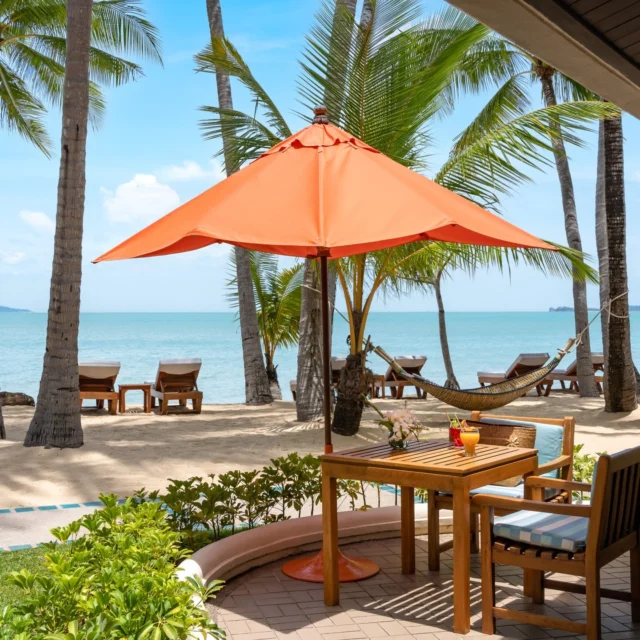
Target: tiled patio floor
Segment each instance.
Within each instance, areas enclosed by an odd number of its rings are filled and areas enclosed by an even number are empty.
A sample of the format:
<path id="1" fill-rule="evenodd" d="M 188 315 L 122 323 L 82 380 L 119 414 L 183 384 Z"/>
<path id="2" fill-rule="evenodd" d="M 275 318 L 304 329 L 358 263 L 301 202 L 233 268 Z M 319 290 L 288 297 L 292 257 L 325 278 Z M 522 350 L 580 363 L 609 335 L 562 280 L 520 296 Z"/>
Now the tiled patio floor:
<path id="1" fill-rule="evenodd" d="M 324 607 L 322 585 L 295 581 L 282 574 L 280 561 L 258 569 L 230 581 L 218 596 L 215 616 L 221 627 L 225 629 L 229 640 L 267 640 L 283 638 L 290 640 L 365 640 L 391 637 L 397 640 L 453 640 L 460 637 L 452 631 L 453 598 L 452 593 L 452 553 L 442 554 L 441 573 L 430 573 L 427 568 L 426 537 L 416 540 L 417 570 L 413 577 L 400 574 L 400 541 L 395 539 L 351 545 L 341 549 L 348 554 L 365 556 L 379 563 L 382 571 L 373 578 L 362 582 L 341 585 L 341 604 L 335 607 Z M 547 590 L 545 605 L 531 605 L 529 600 L 522 597 L 520 569 L 498 568 L 498 604 L 584 621 L 585 609 L 583 596 Z M 499 634 L 495 636 L 480 636 L 480 592 L 479 555 L 472 558 L 472 630 L 468 637 L 523 639 L 554 638 L 585 638 L 558 631 L 498 620 Z M 640 639 L 640 624 L 631 622 L 630 604 L 603 599 L 603 640 Z M 629 589 L 628 557 L 624 557 L 608 565 L 602 574 L 602 587 Z"/>

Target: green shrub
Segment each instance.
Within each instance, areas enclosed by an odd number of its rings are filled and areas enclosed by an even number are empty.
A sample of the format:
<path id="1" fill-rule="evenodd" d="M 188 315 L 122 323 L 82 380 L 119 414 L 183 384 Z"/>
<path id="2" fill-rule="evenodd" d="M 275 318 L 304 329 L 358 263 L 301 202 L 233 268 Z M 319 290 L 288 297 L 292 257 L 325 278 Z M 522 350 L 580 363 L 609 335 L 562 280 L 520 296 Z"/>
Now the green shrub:
<path id="1" fill-rule="evenodd" d="M 16 640 L 94 640 L 134 638 L 138 640 L 185 639 L 193 632 L 204 638 L 207 632 L 220 639 L 225 635 L 196 604 L 211 597 L 222 587 L 218 581 L 207 588 L 194 579 L 178 580 L 177 564 L 188 554 L 181 549 L 179 533 L 172 530 L 165 512 L 157 502 L 140 502 L 130 499 L 120 506 L 115 495 L 100 496 L 105 507 L 67 526 L 51 531 L 59 543 L 48 544 L 43 569 L 34 573 L 25 569 L 10 574 L 7 580 L 22 591 L 22 596 L 0 612 L 0 638 Z"/>
<path id="2" fill-rule="evenodd" d="M 574 445 L 573 454 L 573 480 L 579 482 L 592 483 L 596 463 L 599 457 L 604 454 L 601 452 L 596 454 L 582 453 L 581 452 L 585 444 Z M 582 492 L 574 492 L 574 497 L 582 499 L 583 495 Z"/>

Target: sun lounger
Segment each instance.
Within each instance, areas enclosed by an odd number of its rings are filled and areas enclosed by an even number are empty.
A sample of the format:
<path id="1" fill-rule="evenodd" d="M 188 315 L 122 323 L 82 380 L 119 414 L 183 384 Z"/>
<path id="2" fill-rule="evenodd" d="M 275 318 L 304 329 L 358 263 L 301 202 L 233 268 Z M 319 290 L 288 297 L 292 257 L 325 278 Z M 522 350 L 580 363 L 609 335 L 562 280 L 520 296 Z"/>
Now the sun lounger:
<path id="1" fill-rule="evenodd" d="M 193 359 L 174 359 L 160 360 L 155 382 L 151 388 L 151 406 L 155 408 L 155 400 L 158 399 L 161 413 L 167 416 L 170 400 L 178 400 L 181 406 L 186 406 L 187 400 L 191 400 L 194 412 L 201 413 L 203 394 L 197 387 L 197 380 L 202 364 L 201 358 Z"/>
<path id="2" fill-rule="evenodd" d="M 331 383 L 334 388 L 338 385 L 342 368 L 346 365 L 346 357 L 336 357 L 331 357 Z M 294 401 L 296 401 L 297 395 L 297 380 L 290 380 L 290 388 Z"/>
<path id="3" fill-rule="evenodd" d="M 96 400 L 96 408 L 100 409 L 104 407 L 104 400 L 108 402 L 109 411 L 112 415 L 116 415 L 118 404 L 118 393 L 115 388 L 115 382 L 120 370 L 120 362 L 116 361 L 86 361 L 78 363 L 80 398 L 80 407 L 82 404 L 83 400 Z"/>
<path id="4" fill-rule="evenodd" d="M 408 386 L 415 386 L 417 398 L 426 398 L 426 394 L 409 380 L 403 378 L 397 374 L 390 366 L 384 376 L 375 376 L 372 392 L 372 397 L 379 397 L 380 392 L 383 398 L 386 396 L 385 392 L 386 388 L 390 389 L 392 397 L 398 399 L 403 398 L 404 388 Z M 422 369 L 427 361 L 427 356 L 397 356 L 393 361 L 403 368 L 407 373 L 420 374 Z"/>
<path id="5" fill-rule="evenodd" d="M 565 382 L 569 382 L 569 390 L 579 394 L 579 388 L 577 372 L 577 360 L 573 360 L 565 369 L 556 368 L 543 382 L 545 389 L 544 395 L 548 396 L 555 381 L 559 381 L 563 390 L 566 390 Z M 604 354 L 592 352 L 591 356 L 594 374 L 601 373 L 601 375 L 596 375 L 596 385 L 600 393 L 602 393 L 602 389 L 604 366 Z"/>
<path id="6" fill-rule="evenodd" d="M 521 353 L 506 371 L 501 372 L 481 371 L 477 373 L 479 383 L 482 388 L 487 384 L 495 384 L 512 378 L 517 377 L 540 368 L 548 361 L 550 357 L 548 353 Z M 542 392 L 542 385 L 539 385 L 535 388 L 540 396 Z"/>

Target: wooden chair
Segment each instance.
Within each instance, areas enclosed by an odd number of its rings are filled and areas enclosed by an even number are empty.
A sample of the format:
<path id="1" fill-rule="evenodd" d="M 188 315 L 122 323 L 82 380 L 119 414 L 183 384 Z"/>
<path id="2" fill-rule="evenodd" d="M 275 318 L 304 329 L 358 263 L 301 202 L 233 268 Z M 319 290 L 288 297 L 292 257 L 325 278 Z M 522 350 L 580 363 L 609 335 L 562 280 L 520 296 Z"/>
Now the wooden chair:
<path id="1" fill-rule="evenodd" d="M 577 372 L 577 360 L 575 360 L 564 369 L 556 369 L 544 379 L 542 385 L 545 389 L 544 393 L 545 397 L 549 395 L 555 381 L 559 381 L 562 389 L 566 390 L 565 382 L 569 382 L 569 390 L 579 394 L 579 386 Z M 602 389 L 604 366 L 604 353 L 592 353 L 591 356 L 594 374 L 601 373 L 595 377 L 597 389 L 602 394 Z"/>
<path id="2" fill-rule="evenodd" d="M 426 398 L 426 393 L 409 380 L 399 376 L 390 366 L 383 377 L 376 376 L 373 383 L 373 388 L 371 392 L 372 397 L 379 397 L 380 391 L 385 398 L 385 389 L 389 387 L 391 394 L 391 398 L 402 399 L 405 387 L 415 386 L 417 398 Z M 427 361 L 427 356 L 399 356 L 394 358 L 394 362 L 400 365 L 407 373 L 416 374 L 420 374 L 422 369 Z"/>
<path id="3" fill-rule="evenodd" d="M 100 409 L 104 407 L 104 400 L 108 402 L 109 412 L 114 416 L 117 412 L 119 395 L 115 387 L 115 383 L 120 370 L 120 362 L 114 361 L 85 361 L 78 363 L 80 399 L 80 406 L 82 407 L 83 400 L 91 399 L 96 401 L 96 408 Z"/>
<path id="4" fill-rule="evenodd" d="M 630 602 L 633 622 L 640 622 L 640 446 L 617 454 L 600 456 L 593 485 L 538 477 L 528 478 L 526 482 L 533 488 L 543 489 L 548 487 L 561 488 L 566 491 L 592 491 L 591 504 L 552 504 L 530 500 L 517 500 L 484 495 L 473 497 L 473 504 L 481 510 L 482 546 L 482 624 L 484 633 L 494 634 L 496 618 L 537 625 L 585 635 L 588 640 L 601 640 L 601 596 Z M 530 594 L 534 603 L 543 604 L 545 588 L 586 595 L 586 623 L 523 611 L 495 607 L 495 564 L 522 567 L 529 575 Z M 631 592 L 600 588 L 600 569 L 626 552 L 630 552 L 630 570 Z M 561 573 L 585 578 L 585 585 L 546 578 L 545 572 Z M 496 509 L 516 512 L 496 522 L 493 517 Z"/>
<path id="5" fill-rule="evenodd" d="M 202 364 L 201 359 L 176 359 L 160 360 L 155 382 L 151 388 L 151 408 L 155 407 L 155 400 L 158 399 L 162 415 L 168 415 L 169 401 L 177 400 L 181 406 L 186 406 L 187 400 L 192 400 L 193 411 L 197 414 L 201 413 L 203 394 L 197 387 L 197 380 Z"/>
<path id="6" fill-rule="evenodd" d="M 548 353 L 520 353 L 508 369 L 503 372 L 480 371 L 477 373 L 479 385 L 483 387 L 487 384 L 493 384 L 501 382 L 505 380 L 520 376 L 540 368 L 548 361 L 550 357 Z M 542 385 L 537 385 L 536 390 L 539 396 L 542 394 Z"/>
<path id="7" fill-rule="evenodd" d="M 536 475 L 540 476 L 548 474 L 564 480 L 571 480 L 572 476 L 575 420 L 572 416 L 560 419 L 508 416 L 486 414 L 476 411 L 471 414 L 471 421 L 494 424 L 534 426 L 541 425 L 551 425 L 562 428 L 560 441 L 548 443 L 546 452 L 543 443 L 539 443 L 536 436 L 536 446 L 539 458 L 542 462 L 538 467 Z M 441 509 L 452 510 L 453 500 L 451 494 L 428 490 L 428 561 L 430 570 L 438 571 L 440 567 L 439 555 L 451 549 L 454 544 L 450 541 L 440 544 L 440 533 L 439 516 Z M 525 483 L 514 487 L 490 485 L 473 490 L 472 496 L 485 493 L 507 497 L 520 498 L 524 497 Z M 549 488 L 539 499 L 562 504 L 571 502 L 571 492 L 560 489 Z M 478 552 L 479 530 L 479 508 L 475 507 L 472 499 L 471 538 L 472 552 Z M 505 511 L 498 514 L 502 515 L 509 512 Z"/>

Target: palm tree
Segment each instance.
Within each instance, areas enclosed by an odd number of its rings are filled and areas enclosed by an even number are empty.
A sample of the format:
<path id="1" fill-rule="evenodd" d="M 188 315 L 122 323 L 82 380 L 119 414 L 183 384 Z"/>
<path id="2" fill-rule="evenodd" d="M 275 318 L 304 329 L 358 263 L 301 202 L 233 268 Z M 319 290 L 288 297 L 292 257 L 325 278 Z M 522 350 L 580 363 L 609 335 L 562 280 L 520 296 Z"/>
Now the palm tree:
<path id="1" fill-rule="evenodd" d="M 44 14 L 60 17 L 60 11 L 66 20 L 65 39 L 60 35 L 58 22 L 54 22 L 51 31 L 56 34 L 43 39 L 51 53 L 58 51 L 59 58 L 65 65 L 62 93 L 62 121 L 61 152 L 53 259 L 45 353 L 36 409 L 24 441 L 25 446 L 80 447 L 83 443 L 78 382 L 78 344 L 85 181 L 86 139 L 91 97 L 92 56 L 101 54 L 90 45 L 94 40 L 112 47 L 148 54 L 159 59 L 159 44 L 153 28 L 132 1 L 104 0 L 95 4 L 90 0 L 69 0 L 65 3 L 57 1 L 19 3 L 30 20 L 33 12 L 42 9 Z M 118 75 L 105 73 L 103 79 L 118 81 Z M 39 35 L 29 51 L 37 52 Z M 62 44 L 67 48 L 63 53 L 58 50 Z M 36 55 L 39 64 L 46 66 Z M 106 53 L 107 58 L 116 59 Z"/>
<path id="2" fill-rule="evenodd" d="M 0 126 L 23 136 L 49 157 L 52 145 L 44 123 L 48 105 L 60 106 L 63 94 L 66 48 L 66 0 L 0 0 Z M 99 83 L 116 86 L 141 77 L 143 71 L 139 65 L 116 55 L 120 53 L 140 55 L 160 62 L 159 41 L 156 29 L 146 19 L 138 0 L 96 0 L 93 4 L 90 53 L 89 120 L 94 126 L 98 125 L 104 112 L 104 99 L 99 88 Z"/>
<path id="3" fill-rule="evenodd" d="M 245 380 L 245 396 L 247 405 L 259 405 L 268 404 L 273 401 L 261 349 L 258 322 L 252 280 L 250 255 L 247 249 L 234 247 L 237 276 L 238 300 Z M 206 4 L 212 43 L 224 37 L 224 32 L 220 0 L 206 0 Z M 225 168 L 228 176 L 235 172 L 239 167 L 235 165 L 230 154 L 230 140 L 235 134 L 233 122 L 223 114 L 221 118 L 223 151 L 225 160 Z M 221 70 L 215 70 L 219 107 L 221 111 L 233 112 L 233 108 L 231 88 L 228 74 Z"/>
<path id="4" fill-rule="evenodd" d="M 282 399 L 275 361 L 276 350 L 280 347 L 292 347 L 297 344 L 299 337 L 301 294 L 303 275 L 303 264 L 297 264 L 292 267 L 279 270 L 277 256 L 258 252 L 250 252 L 254 296 L 258 305 L 257 313 L 260 335 L 262 340 L 267 372 L 273 398 L 278 400 Z M 231 264 L 233 276 L 228 283 L 230 290 L 229 297 L 234 307 L 238 305 L 237 274 L 235 255 L 232 254 Z"/>
<path id="5" fill-rule="evenodd" d="M 606 350 L 605 403 L 605 411 L 612 412 L 632 411 L 637 407 L 636 390 L 636 377 L 631 354 L 631 339 L 630 330 L 626 252 L 626 220 L 624 175 L 622 118 L 621 116 L 603 121 L 603 145 L 605 189 L 606 225 L 609 294 L 611 302 L 611 313 L 608 323 L 608 342 Z"/>
<path id="6" fill-rule="evenodd" d="M 373 14 L 366 28 L 356 24 L 343 26 L 347 32 L 336 37 L 333 4 L 323 4 L 308 40 L 300 83 L 301 99 L 310 114 L 312 106 L 325 100 L 332 121 L 395 160 L 415 170 L 424 170 L 429 139 L 427 126 L 450 111 L 457 92 L 477 81 L 479 56 L 491 32 L 467 16 L 450 9 L 420 24 L 421 3 L 417 0 L 379 1 L 368 4 Z M 568 264 L 577 266 L 577 276 L 589 271 L 573 251 L 550 255 L 527 252 L 483 252 L 476 248 L 463 250 L 439 243 L 421 243 L 334 261 L 339 281 L 345 297 L 350 324 L 350 351 L 340 382 L 333 427 L 339 433 L 354 433 L 359 426 L 364 388 L 366 322 L 373 299 L 379 291 L 402 291 L 406 286 L 406 272 L 433 275 L 435 266 L 452 257 L 469 268 L 483 260 L 491 263 L 519 259 L 566 274 Z M 569 131 L 581 127 L 603 110 L 602 105 L 564 104 L 515 115 L 478 127 L 456 143 L 450 158 L 436 174 L 437 182 L 482 204 L 497 204 L 497 197 L 528 178 L 516 165 L 521 162 L 531 167 L 543 164 L 550 148 L 549 137 L 555 135 L 548 123 L 556 122 Z M 219 138 L 222 132 L 222 116 L 230 118 L 236 123 L 232 154 L 238 164 L 254 159 L 290 132 L 281 115 L 231 43 L 221 41 L 198 57 L 202 70 L 221 69 L 240 80 L 254 96 L 257 113 L 250 115 L 207 107 L 216 117 L 202 122 L 206 137 Z M 346 60 L 344 92 L 334 103 L 327 101 L 337 43 L 341 43 L 340 59 Z"/>

